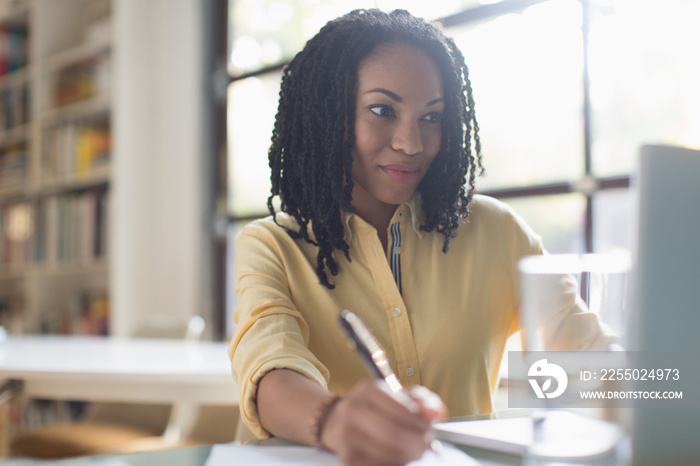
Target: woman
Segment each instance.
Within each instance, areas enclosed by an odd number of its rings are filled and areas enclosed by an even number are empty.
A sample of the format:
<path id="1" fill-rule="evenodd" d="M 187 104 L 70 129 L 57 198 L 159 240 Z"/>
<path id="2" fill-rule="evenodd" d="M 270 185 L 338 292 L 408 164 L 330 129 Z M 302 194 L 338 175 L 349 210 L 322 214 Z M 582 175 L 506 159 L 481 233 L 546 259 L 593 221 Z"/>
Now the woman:
<path id="1" fill-rule="evenodd" d="M 272 217 L 251 223 L 237 238 L 236 291 L 240 300 L 234 315 L 238 325 L 230 349 L 233 370 L 241 390 L 241 410 L 244 421 L 259 437 L 274 435 L 337 452 L 346 464 L 404 464 L 419 457 L 427 446 L 426 435 L 431 423 L 446 414 L 442 401 L 453 416 L 489 411 L 506 338 L 517 329 L 516 263 L 521 256 L 542 253 L 541 241 L 505 204 L 474 193 L 475 175 L 483 170 L 471 86 L 462 54 L 441 29 L 403 11 L 357 10 L 328 23 L 289 64 L 284 73 L 271 149 L 272 195 L 267 203 Z M 409 405 L 397 401 L 370 380 L 358 356 L 346 343 L 336 318 L 344 308 L 361 316 L 387 351 L 393 367 L 404 385 L 421 387 L 412 392 L 416 402 Z M 572 284 L 553 325 L 558 329 L 586 328 L 574 344 L 584 348 L 599 345 L 605 340 L 594 315 L 584 312 Z M 282 202 L 278 213 L 272 203 L 275 196 Z"/>

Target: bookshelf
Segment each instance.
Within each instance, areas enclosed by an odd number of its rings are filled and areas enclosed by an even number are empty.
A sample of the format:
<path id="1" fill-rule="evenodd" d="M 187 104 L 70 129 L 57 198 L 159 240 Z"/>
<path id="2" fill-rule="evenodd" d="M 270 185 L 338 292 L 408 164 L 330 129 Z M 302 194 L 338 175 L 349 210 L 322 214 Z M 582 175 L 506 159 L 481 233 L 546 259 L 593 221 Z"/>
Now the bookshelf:
<path id="1" fill-rule="evenodd" d="M 182 319 L 196 314 L 211 320 L 211 216 L 208 210 L 207 160 L 204 156 L 205 92 L 203 3 L 197 0 L 0 0 L 0 323 L 12 334 L 57 333 L 107 333 L 118 336 L 133 335 L 155 316 Z"/>
<path id="2" fill-rule="evenodd" d="M 109 0 L 2 0 L 0 6 L 0 321 L 10 334 L 31 333 L 104 333 L 108 331 L 109 287 L 109 270 L 106 244 L 109 214 L 111 139 L 111 5 Z"/>
<path id="3" fill-rule="evenodd" d="M 207 179 L 212 179 L 205 140 L 207 81 L 204 16 L 207 0 L 0 0 L 0 323 L 11 334 L 63 333 L 132 336 L 155 321 L 182 321 L 195 314 L 212 321 L 211 274 L 212 216 Z M 15 399 L 0 418 L 0 444 L 3 429 L 16 429 L 76 416 L 71 410 L 82 405 Z M 212 335 L 209 327 L 203 337 Z"/>

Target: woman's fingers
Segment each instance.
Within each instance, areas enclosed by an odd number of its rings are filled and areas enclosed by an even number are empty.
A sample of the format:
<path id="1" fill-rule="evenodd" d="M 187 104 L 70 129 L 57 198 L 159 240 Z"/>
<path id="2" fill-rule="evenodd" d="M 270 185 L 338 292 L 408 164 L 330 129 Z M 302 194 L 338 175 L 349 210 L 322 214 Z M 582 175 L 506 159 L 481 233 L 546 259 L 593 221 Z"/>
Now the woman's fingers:
<path id="1" fill-rule="evenodd" d="M 438 395 L 427 388 L 423 386 L 418 385 L 412 387 L 408 390 L 408 394 L 415 400 L 417 401 L 421 408 L 421 412 L 432 422 L 448 417 L 448 412 L 447 408 Z"/>
<path id="2" fill-rule="evenodd" d="M 365 381 L 360 383 L 338 403 L 328 417 L 323 434 L 324 443 L 337 452 L 345 464 L 380 465 L 402 465 L 421 457 L 427 446 L 426 436 L 431 424 L 433 411 L 422 407 L 420 399 L 418 412 L 411 411 L 409 407 L 384 390 L 373 381 Z"/>

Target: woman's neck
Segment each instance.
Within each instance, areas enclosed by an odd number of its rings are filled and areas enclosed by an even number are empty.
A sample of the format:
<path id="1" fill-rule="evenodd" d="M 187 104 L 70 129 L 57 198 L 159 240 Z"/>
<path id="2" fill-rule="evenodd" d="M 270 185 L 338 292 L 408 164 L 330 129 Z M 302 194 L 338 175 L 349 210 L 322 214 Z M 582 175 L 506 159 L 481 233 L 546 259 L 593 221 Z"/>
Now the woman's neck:
<path id="1" fill-rule="evenodd" d="M 388 234 L 387 232 L 391 219 L 395 212 L 398 206 L 389 204 L 378 203 L 371 207 L 374 208 L 363 208 L 360 206 L 354 207 L 354 212 L 364 220 L 375 228 L 384 250 L 386 252 L 388 245 Z"/>

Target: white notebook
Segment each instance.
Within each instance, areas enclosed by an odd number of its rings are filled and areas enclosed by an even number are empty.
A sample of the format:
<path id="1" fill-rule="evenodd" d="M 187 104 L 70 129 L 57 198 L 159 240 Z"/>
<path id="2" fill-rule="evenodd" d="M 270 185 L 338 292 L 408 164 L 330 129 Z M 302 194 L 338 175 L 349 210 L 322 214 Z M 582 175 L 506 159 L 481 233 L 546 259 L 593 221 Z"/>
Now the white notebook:
<path id="1" fill-rule="evenodd" d="M 611 423 L 567 411 L 551 411 L 547 413 L 548 431 L 555 432 L 556 438 L 549 456 L 556 458 L 580 458 L 601 456 L 611 451 L 621 440 L 623 433 L 619 427 Z M 442 440 L 456 444 L 516 455 L 524 455 L 533 439 L 532 419 L 525 417 L 520 418 L 499 419 L 438 423 L 434 427 L 437 437 Z"/>

